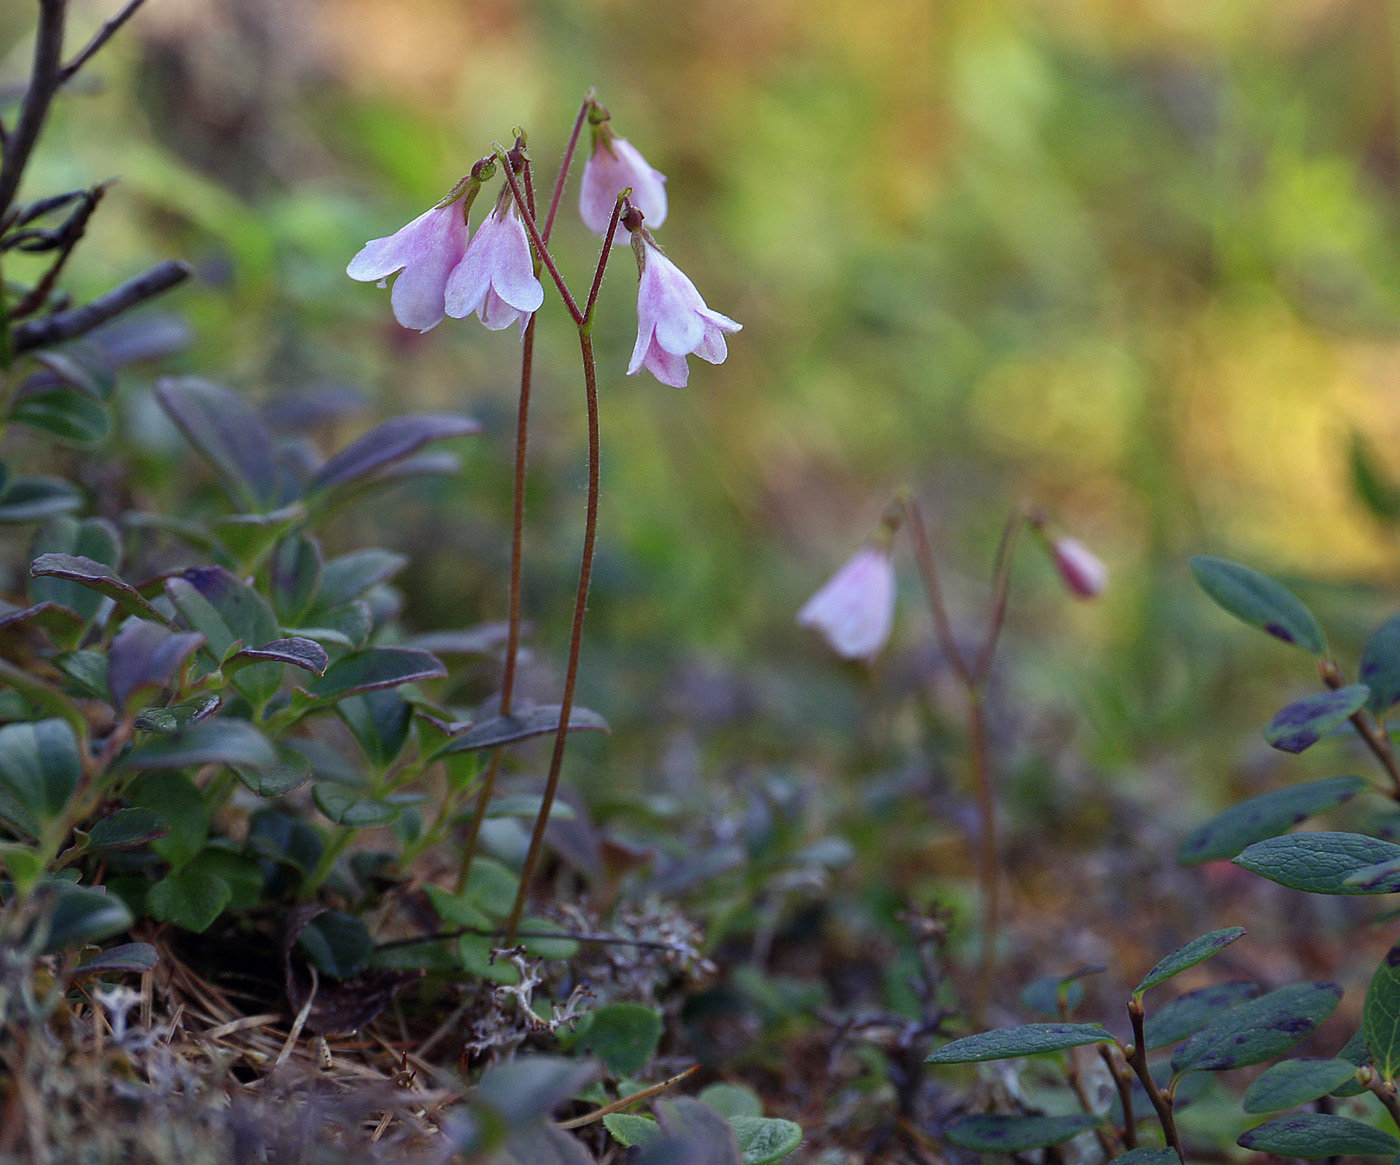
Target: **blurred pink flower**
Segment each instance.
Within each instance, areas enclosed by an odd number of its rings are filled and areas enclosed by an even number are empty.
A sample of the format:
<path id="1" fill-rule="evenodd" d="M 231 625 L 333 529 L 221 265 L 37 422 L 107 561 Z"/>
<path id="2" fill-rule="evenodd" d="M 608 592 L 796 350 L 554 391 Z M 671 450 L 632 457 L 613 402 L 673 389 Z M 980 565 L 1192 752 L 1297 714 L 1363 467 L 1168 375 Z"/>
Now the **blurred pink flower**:
<path id="1" fill-rule="evenodd" d="M 381 287 L 397 272 L 391 294 L 391 306 L 395 317 L 402 326 L 425 332 L 440 323 L 445 313 L 445 288 L 450 274 L 462 259 L 468 244 L 468 230 L 460 197 L 449 204 L 435 206 L 390 236 L 369 241 L 351 261 L 347 268 L 349 277 L 361 281 L 377 281 Z"/>
<path id="2" fill-rule="evenodd" d="M 587 227 L 601 237 L 607 229 L 619 194 L 625 189 L 631 188 L 630 203 L 641 211 L 648 226 L 654 228 L 663 224 L 667 214 L 666 177 L 650 166 L 628 140 L 595 133 L 592 152 L 585 165 L 580 189 L 579 214 Z M 626 242 L 631 235 L 627 228 L 619 227 L 614 241 Z"/>
<path id="3" fill-rule="evenodd" d="M 644 231 L 634 243 L 640 267 L 638 306 L 639 327 L 637 339 L 627 372 L 634 375 L 645 365 L 662 383 L 676 387 L 686 386 L 688 379 L 687 354 L 692 353 L 713 364 L 722 363 L 728 355 L 724 332 L 737 332 L 743 326 L 722 314 L 709 309 L 690 280 L 659 251 Z"/>
<path id="4" fill-rule="evenodd" d="M 486 327 L 498 331 L 519 320 L 522 335 L 530 317 L 543 303 L 543 287 L 534 272 L 531 246 L 524 226 L 514 205 L 498 205 L 482 223 L 467 248 L 464 257 L 448 277 L 445 292 L 445 312 L 455 318 L 462 318 L 476 312 Z"/>
<path id="5" fill-rule="evenodd" d="M 1055 567 L 1067 589 L 1075 596 L 1082 599 L 1093 599 L 1103 592 L 1108 582 L 1108 572 L 1105 564 L 1081 542 L 1070 537 L 1056 537 L 1050 545 Z"/>
<path id="6" fill-rule="evenodd" d="M 895 576 L 888 548 L 867 545 L 857 552 L 803 607 L 797 615 L 798 625 L 815 628 L 841 657 L 870 661 L 883 648 L 891 633 L 895 602 Z"/>

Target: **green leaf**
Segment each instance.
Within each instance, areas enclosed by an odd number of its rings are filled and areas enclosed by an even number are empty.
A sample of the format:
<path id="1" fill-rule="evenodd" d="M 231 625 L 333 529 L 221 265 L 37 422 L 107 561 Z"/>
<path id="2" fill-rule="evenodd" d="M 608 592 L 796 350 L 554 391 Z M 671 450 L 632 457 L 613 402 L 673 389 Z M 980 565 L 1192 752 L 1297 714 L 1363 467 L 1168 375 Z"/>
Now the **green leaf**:
<path id="1" fill-rule="evenodd" d="M 748 1116 L 726 1117 L 734 1130 L 745 1165 L 770 1165 L 791 1153 L 802 1143 L 802 1127 L 791 1121 L 754 1115 Z"/>
<path id="2" fill-rule="evenodd" d="M 1352 484 L 1356 494 L 1373 516 L 1384 522 L 1392 522 L 1400 517 L 1400 489 L 1387 479 L 1377 465 L 1370 447 L 1362 434 L 1354 429 L 1349 448 L 1349 462 Z"/>
<path id="3" fill-rule="evenodd" d="M 1360 663 L 1358 679 L 1372 691 L 1366 706 L 1377 715 L 1381 715 L 1400 699 L 1400 614 L 1396 614 L 1380 626 L 1366 643 Z"/>
<path id="4" fill-rule="evenodd" d="M 324 564 L 313 610 L 326 610 L 360 597 L 373 587 L 393 577 L 407 565 L 408 560 L 404 555 L 377 548 L 370 548 L 337 557 Z"/>
<path id="5" fill-rule="evenodd" d="M 99 346 L 76 343 L 67 346 L 66 351 L 42 350 L 31 353 L 35 360 L 43 365 L 50 375 L 42 378 L 42 383 L 51 384 L 55 381 L 78 390 L 95 400 L 104 401 L 110 399 L 116 389 L 116 377 L 112 360 Z"/>
<path id="6" fill-rule="evenodd" d="M 290 625 L 299 622 L 309 607 L 319 587 L 323 566 L 322 552 L 319 542 L 306 534 L 298 533 L 285 539 L 275 550 L 271 564 L 271 596 L 276 611 L 284 624 Z"/>
<path id="7" fill-rule="evenodd" d="M 1291 703 L 1276 714 L 1264 730 L 1265 739 L 1274 747 L 1293 754 L 1301 753 L 1316 743 L 1325 735 L 1346 721 L 1368 701 L 1371 691 L 1365 684 L 1354 684 L 1335 690 L 1317 694 Z"/>
<path id="8" fill-rule="evenodd" d="M 110 598 L 127 614 L 169 626 L 171 621 L 132 586 L 119 578 L 109 565 L 82 556 L 53 553 L 39 555 L 31 564 L 30 573 L 34 576 L 48 576 L 68 580 L 92 589 Z"/>
<path id="9" fill-rule="evenodd" d="M 85 887 L 54 880 L 50 884 L 53 903 L 49 917 L 49 929 L 44 951 L 50 952 L 96 942 L 128 929 L 135 922 L 131 912 L 120 898 L 98 887 Z"/>
<path id="10" fill-rule="evenodd" d="M 1270 1153 L 1280 1157 L 1311 1158 L 1351 1155 L 1366 1156 L 1395 1154 L 1400 1151 L 1400 1141 L 1389 1134 L 1354 1119 L 1319 1113 L 1297 1113 L 1275 1119 L 1246 1132 L 1237 1141 L 1240 1146 L 1258 1152 Z"/>
<path id="11" fill-rule="evenodd" d="M 1044 976 L 1033 981 L 1020 992 L 1019 1001 L 1025 1008 L 1055 1017 L 1060 1017 L 1062 1007 L 1066 1013 L 1073 1011 L 1083 999 L 1084 994 L 1083 977 L 1104 971 L 1105 967 L 1096 966 L 1079 970 L 1064 976 Z"/>
<path id="12" fill-rule="evenodd" d="M 381 689 L 343 698 L 336 705 L 336 712 L 352 732 L 370 760 L 381 768 L 392 762 L 405 745 L 414 709 L 393 689 Z"/>
<path id="13" fill-rule="evenodd" d="M 1060 1144 L 1099 1124 L 1099 1118 L 1083 1114 L 1060 1116 L 1017 1116 L 997 1114 L 977 1114 L 953 1119 L 945 1126 L 944 1135 L 951 1144 L 975 1151 L 1011 1154 L 1035 1148 Z"/>
<path id="14" fill-rule="evenodd" d="M 99 652 L 88 649 L 61 653 L 53 658 L 53 662 L 83 695 L 106 701 L 109 696 L 107 680 L 107 656 Z"/>
<path id="15" fill-rule="evenodd" d="M 82 495 L 76 487 L 59 478 L 35 475 L 10 477 L 0 492 L 0 524 L 11 524 L 41 520 L 63 514 L 68 514 L 81 508 L 84 504 Z"/>
<path id="16" fill-rule="evenodd" d="M 1181 1165 L 1181 1159 L 1173 1149 L 1162 1149 L 1138 1148 L 1127 1152 L 1113 1159 L 1111 1165 Z"/>
<path id="17" fill-rule="evenodd" d="M 546 705 L 508 716 L 498 716 L 474 725 L 464 733 L 453 737 L 451 741 L 438 755 L 495 747 L 542 735 L 553 733 L 558 730 L 561 705 Z M 611 733 L 607 723 L 600 715 L 587 709 L 576 707 L 571 710 L 569 721 L 569 731 L 595 731 Z"/>
<path id="18" fill-rule="evenodd" d="M 1243 1111 L 1250 1113 L 1276 1112 L 1314 1101 L 1355 1078 L 1357 1069 L 1355 1065 L 1341 1059 L 1318 1059 L 1314 1060 L 1287 1060 L 1274 1065 L 1258 1077 L 1246 1091 L 1242 1101 Z"/>
<path id="19" fill-rule="evenodd" d="M 1320 626 L 1311 612 L 1293 593 L 1271 578 L 1249 567 L 1217 557 L 1197 556 L 1189 563 L 1198 584 L 1221 608 L 1248 624 L 1259 628 L 1287 643 L 1294 644 L 1319 657 L 1326 656 L 1326 641 Z"/>
<path id="20" fill-rule="evenodd" d="M 298 502 L 263 513 L 241 513 L 222 516 L 214 520 L 213 529 L 219 542 L 234 560 L 242 564 L 249 564 L 246 569 L 262 562 L 275 543 L 292 529 L 305 521 L 307 514 L 305 507 Z"/>
<path id="21" fill-rule="evenodd" d="M 1239 939 L 1247 932 L 1241 927 L 1227 927 L 1204 935 L 1182 946 L 1159 961 L 1133 991 L 1134 996 L 1139 997 L 1149 989 L 1198 964 Z"/>
<path id="22" fill-rule="evenodd" d="M 163 707 L 146 708 L 137 715 L 133 723 L 136 729 L 166 735 L 179 732 L 212 716 L 221 707 L 222 699 L 217 693 L 205 692 L 187 701 Z"/>
<path id="23" fill-rule="evenodd" d="M 555 960 L 571 959 L 577 954 L 580 943 L 569 936 L 566 928 L 551 920 L 535 917 L 528 917 L 523 921 L 521 942 L 532 957 Z M 541 937 L 541 934 L 556 934 L 560 937 Z"/>
<path id="24" fill-rule="evenodd" d="M 105 519 L 90 518 L 80 521 L 67 514 L 46 521 L 36 533 L 31 546 L 31 558 L 47 553 L 58 553 L 87 558 L 104 564 L 116 570 L 121 558 L 120 537 L 115 527 Z M 31 577 L 28 592 L 36 602 L 50 601 L 73 612 L 85 623 L 90 622 L 102 607 L 104 596 L 93 589 L 65 579 L 49 577 Z"/>
<path id="25" fill-rule="evenodd" d="M 244 510 L 266 509 L 278 501 L 278 480 L 272 437 L 262 422 L 239 395 L 214 384 L 194 378 L 163 378 L 156 386 L 156 398 L 189 442 L 214 468 L 234 503 Z"/>
<path id="26" fill-rule="evenodd" d="M 364 965 L 374 948 L 373 940 L 364 922 L 357 917 L 336 911 L 326 911 L 315 918 L 302 930 L 296 943 L 312 963 L 323 973 L 342 980 L 351 977 Z"/>
<path id="27" fill-rule="evenodd" d="M 603 1117 L 603 1124 L 614 1138 L 625 1147 L 645 1146 L 662 1139 L 663 1135 L 659 1125 L 654 1118 L 640 1114 L 614 1113 Z"/>
<path id="28" fill-rule="evenodd" d="M 150 808 L 121 808 L 94 824 L 89 832 L 88 852 L 134 847 L 165 837 L 169 832 L 169 826 L 159 813 Z"/>
<path id="29" fill-rule="evenodd" d="M 130 751 L 121 762 L 126 769 L 167 769 L 214 764 L 237 765 L 269 770 L 280 763 L 278 755 L 265 735 L 250 722 L 227 717 L 196 722 L 176 733 L 151 739 Z"/>
<path id="30" fill-rule="evenodd" d="M 75 969 L 75 975 L 85 975 L 127 973 L 140 973 L 153 969 L 159 962 L 158 952 L 154 946 L 140 941 L 114 946 L 86 960 Z"/>
<path id="31" fill-rule="evenodd" d="M 446 668 L 440 661 L 428 653 L 411 649 L 388 647 L 372 647 L 343 657 L 331 665 L 323 676 L 306 689 L 311 696 L 320 701 L 335 700 L 351 694 L 398 686 L 406 683 L 447 676 Z"/>
<path id="32" fill-rule="evenodd" d="M 237 764 L 229 766 L 242 784 L 258 796 L 266 798 L 281 796 L 305 783 L 312 776 L 312 766 L 305 756 L 289 747 L 284 745 L 277 748 L 278 763 L 270 767 L 259 767 Z"/>
<path id="33" fill-rule="evenodd" d="M 470 435 L 480 431 L 481 425 L 469 417 L 453 414 L 419 414 L 394 417 L 373 429 L 327 460 L 310 482 L 308 492 L 313 493 L 333 488 L 366 477 L 407 456 L 431 441 Z"/>
<path id="34" fill-rule="evenodd" d="M 329 780 L 320 780 L 313 789 L 313 800 L 325 815 L 336 824 L 359 827 L 389 826 L 400 817 L 399 807 L 390 802 L 368 796 L 363 788 Z"/>
<path id="35" fill-rule="evenodd" d="M 30 836 L 39 836 L 45 825 L 61 816 L 81 778 L 82 768 L 77 742 L 68 723 L 58 718 L 39 721 L 11 723 L 0 727 L 0 814 Z"/>
<path id="36" fill-rule="evenodd" d="M 1187 993 L 1171 1001 L 1146 1018 L 1144 1034 L 1146 1049 L 1152 1051 L 1178 1042 L 1194 1034 L 1215 1020 L 1224 1012 L 1240 1004 L 1259 997 L 1260 989 L 1256 984 L 1248 982 L 1231 982 L 1212 985 Z"/>
<path id="37" fill-rule="evenodd" d="M 1090 1044 L 1116 1042 L 1111 1033 L 1098 1024 L 1054 1023 L 1037 1023 L 985 1032 L 952 1041 L 935 1050 L 926 1059 L 926 1063 L 964 1063 L 989 1061 L 1063 1050 L 1068 1048 Z"/>
<path id="38" fill-rule="evenodd" d="M 1172 1060 L 1172 1070 L 1177 1076 L 1192 1071 L 1226 1070 L 1256 1064 L 1285 1052 L 1305 1038 L 1317 1024 L 1332 1014 L 1341 999 L 1341 989 L 1331 982 L 1291 984 L 1231 1010 L 1194 1035 L 1178 1048 Z"/>
<path id="39" fill-rule="evenodd" d="M 1251 844 L 1283 833 L 1308 818 L 1341 804 L 1369 785 L 1364 779 L 1356 776 L 1343 776 L 1305 783 L 1254 797 L 1231 807 L 1191 833 L 1183 842 L 1178 853 L 1178 861 L 1184 865 L 1195 865 L 1208 861 L 1233 858 Z"/>
<path id="40" fill-rule="evenodd" d="M 1400 859 L 1400 845 L 1354 833 L 1321 831 L 1287 835 L 1264 840 L 1251 845 L 1233 859 L 1234 863 L 1263 877 L 1295 890 L 1332 895 L 1352 895 L 1400 891 L 1400 872 L 1376 885 L 1361 886 L 1348 883 L 1349 876 L 1369 868 Z"/>
<path id="41" fill-rule="evenodd" d="M 579 1025 L 570 1043 L 577 1051 L 598 1057 L 616 1078 L 632 1077 L 647 1065 L 657 1049 L 663 1027 L 662 1017 L 657 1011 L 641 1004 L 623 1002 L 608 1004 L 588 1014 Z"/>
<path id="42" fill-rule="evenodd" d="M 85 447 L 96 445 L 109 436 L 112 426 L 110 413 L 105 405 L 74 389 L 58 387 L 31 393 L 21 398 L 10 412 L 11 419 L 47 433 L 65 443 Z"/>
<path id="43" fill-rule="evenodd" d="M 1392 947 L 1373 975 L 1366 995 L 1363 1009 L 1362 1034 L 1377 1071 L 1386 1084 L 1393 1082 L 1400 1067 L 1400 943 Z"/>
<path id="44" fill-rule="evenodd" d="M 731 1122 L 737 1117 L 757 1117 L 762 1115 L 762 1101 L 754 1090 L 747 1086 L 721 1082 L 717 1082 L 707 1086 L 700 1091 L 699 1099 L 714 1109 Z"/>
<path id="45" fill-rule="evenodd" d="M 177 869 L 187 864 L 199 853 L 208 837 L 210 821 L 209 811 L 199 790 L 185 774 L 177 772 L 148 772 L 137 777 L 127 788 L 124 798 L 129 806 L 152 811 L 160 816 L 168 826 L 168 834 L 155 842 L 152 849 Z"/>
<path id="46" fill-rule="evenodd" d="M 220 663 L 233 651 L 251 645 L 265 645 L 281 638 L 282 631 L 270 606 L 260 594 L 223 567 L 211 566 L 186 569 L 179 578 L 167 579 L 165 585 L 168 596 L 191 628 L 204 635 L 207 647 L 216 663 Z M 279 688 L 283 674 L 280 663 L 266 662 L 247 665 L 232 677 L 232 683 L 256 708 L 260 708 Z"/>
<path id="47" fill-rule="evenodd" d="M 194 865 L 176 870 L 150 888 L 146 906 L 153 918 L 170 923 L 195 933 L 202 933 L 218 917 L 233 895 L 228 883 L 219 875 Z"/>

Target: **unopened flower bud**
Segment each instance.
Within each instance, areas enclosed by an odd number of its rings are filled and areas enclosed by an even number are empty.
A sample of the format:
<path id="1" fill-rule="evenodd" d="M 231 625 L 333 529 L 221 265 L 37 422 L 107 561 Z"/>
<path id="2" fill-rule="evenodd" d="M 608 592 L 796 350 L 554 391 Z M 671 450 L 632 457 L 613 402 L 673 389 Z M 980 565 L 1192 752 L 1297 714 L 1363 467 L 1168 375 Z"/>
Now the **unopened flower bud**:
<path id="1" fill-rule="evenodd" d="M 1087 600 L 1098 597 L 1108 584 L 1108 572 L 1105 564 L 1081 542 L 1069 537 L 1055 537 L 1050 544 L 1051 554 L 1057 571 L 1068 590 L 1076 597 Z"/>

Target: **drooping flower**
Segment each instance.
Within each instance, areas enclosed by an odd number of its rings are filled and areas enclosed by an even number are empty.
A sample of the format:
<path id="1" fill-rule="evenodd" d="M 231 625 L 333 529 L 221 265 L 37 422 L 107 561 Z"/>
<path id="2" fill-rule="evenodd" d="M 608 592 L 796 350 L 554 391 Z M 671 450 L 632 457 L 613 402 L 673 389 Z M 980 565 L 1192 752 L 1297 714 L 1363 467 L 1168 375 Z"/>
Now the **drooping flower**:
<path id="1" fill-rule="evenodd" d="M 1067 589 L 1075 596 L 1082 599 L 1094 599 L 1102 593 L 1108 582 L 1108 571 L 1104 563 L 1081 542 L 1072 537 L 1053 537 L 1050 545 L 1053 562 L 1060 577 Z"/>
<path id="2" fill-rule="evenodd" d="M 600 236 L 606 232 L 619 194 L 630 187 L 630 203 L 641 211 L 648 226 L 655 229 L 664 222 L 667 212 L 666 177 L 650 166 L 639 152 L 625 139 L 615 137 L 603 126 L 594 130 L 592 152 L 585 164 L 581 183 L 579 204 L 580 216 L 587 227 Z M 628 230 L 619 225 L 614 242 L 626 242 L 630 236 Z"/>
<path id="3" fill-rule="evenodd" d="M 476 312 L 486 327 L 498 331 L 518 320 L 522 336 L 530 317 L 543 303 L 543 287 L 534 273 L 530 241 L 517 209 L 506 193 L 478 228 L 460 262 L 448 277 L 445 293 L 446 314 L 459 319 Z"/>
<path id="4" fill-rule="evenodd" d="M 895 576 L 888 547 L 867 544 L 846 562 L 809 600 L 797 614 L 797 624 L 816 629 L 839 655 L 849 659 L 872 660 L 888 641 L 892 627 L 895 601 Z"/>
<path id="5" fill-rule="evenodd" d="M 646 366 L 663 384 L 681 388 L 688 383 L 687 354 L 693 353 L 714 365 L 723 362 L 728 354 L 724 333 L 741 331 L 741 324 L 707 307 L 691 280 L 657 248 L 646 231 L 637 231 L 632 243 L 639 262 L 638 335 L 628 370 L 630 376 Z"/>
<path id="6" fill-rule="evenodd" d="M 445 290 L 450 274 L 461 261 L 468 246 L 468 230 L 462 198 L 458 198 L 433 207 L 390 236 L 370 240 L 349 263 L 346 274 L 359 281 L 376 281 L 383 287 L 389 276 L 397 274 L 391 293 L 391 306 L 395 317 L 402 326 L 425 332 L 440 323 L 445 313 Z"/>

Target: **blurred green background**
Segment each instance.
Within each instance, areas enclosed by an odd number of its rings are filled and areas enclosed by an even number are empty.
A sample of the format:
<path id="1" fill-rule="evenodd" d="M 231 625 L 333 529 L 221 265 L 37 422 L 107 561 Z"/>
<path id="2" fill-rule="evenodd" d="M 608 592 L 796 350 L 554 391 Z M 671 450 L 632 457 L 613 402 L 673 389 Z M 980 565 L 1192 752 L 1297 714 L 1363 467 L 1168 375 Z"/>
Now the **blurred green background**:
<path id="1" fill-rule="evenodd" d="M 803 601 L 870 531 L 892 489 L 912 487 L 935 526 L 958 628 L 976 639 L 998 531 L 1018 500 L 1037 503 L 1108 561 L 1113 585 L 1092 605 L 1068 599 L 1032 543 L 1022 546 L 997 709 L 997 745 L 1026 822 L 1051 831 L 1056 814 L 1112 825 L 1100 794 L 1109 784 L 1156 806 L 1174 832 L 1229 797 L 1220 780 L 1266 781 L 1259 719 L 1313 683 L 1306 659 L 1228 623 L 1191 586 L 1184 560 L 1199 551 L 1231 555 L 1290 579 L 1332 622 L 1343 657 L 1391 604 L 1397 540 L 1355 490 L 1349 450 L 1360 432 L 1380 472 L 1400 477 L 1400 252 L 1400 6 L 1375 0 L 772 0 L 768 3 L 462 0 L 151 0 L 57 109 L 27 190 L 31 196 L 118 176 L 67 279 L 81 298 L 167 255 L 191 261 L 199 278 L 163 305 L 186 316 L 195 340 L 171 365 L 227 383 L 267 406 L 359 400 L 364 410 L 315 426 L 316 439 L 341 441 L 382 413 L 461 408 L 488 424 L 461 477 L 384 496 L 342 521 L 346 545 L 376 539 L 416 558 L 402 582 L 411 626 L 458 626 L 503 616 L 518 339 L 451 319 L 422 337 L 394 324 L 386 294 L 343 275 L 355 250 L 418 215 L 514 126 L 526 127 L 541 186 L 549 182 L 583 91 L 596 85 L 619 130 L 669 177 L 671 215 L 658 236 L 712 305 L 745 324 L 719 368 L 694 361 L 686 390 L 623 375 L 635 331 L 635 283 L 625 254 L 604 284 L 598 329 L 604 450 L 601 546 L 584 657 L 582 700 L 614 723 L 610 742 L 579 742 L 572 775 L 602 812 L 627 813 L 639 788 L 663 814 L 782 768 L 890 805 L 912 788 L 945 792 L 908 847 L 927 848 L 929 828 L 966 829 L 966 792 L 935 758 L 958 755 L 957 702 L 946 694 L 907 553 L 895 642 L 872 672 L 839 665 L 792 618 Z M 557 693 L 582 521 L 584 428 L 575 338 L 555 296 L 542 310 L 525 580 L 538 696 Z M 152 426 L 138 377 L 127 393 L 152 492 L 178 489 L 194 469 L 167 465 L 179 443 Z M 555 239 L 574 288 L 587 288 L 596 246 L 574 217 L 575 175 Z M 3 84 L 25 75 L 33 6 L 12 2 L 0 14 Z M 74 9 L 74 43 L 113 7 L 85 1 Z M 463 702 L 489 695 L 489 675 L 464 677 Z"/>

